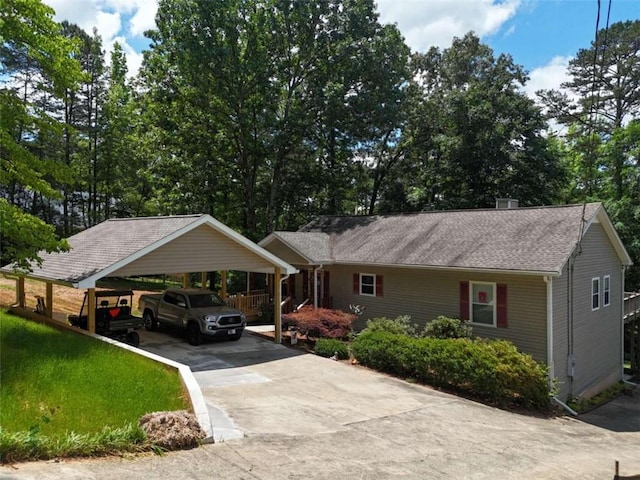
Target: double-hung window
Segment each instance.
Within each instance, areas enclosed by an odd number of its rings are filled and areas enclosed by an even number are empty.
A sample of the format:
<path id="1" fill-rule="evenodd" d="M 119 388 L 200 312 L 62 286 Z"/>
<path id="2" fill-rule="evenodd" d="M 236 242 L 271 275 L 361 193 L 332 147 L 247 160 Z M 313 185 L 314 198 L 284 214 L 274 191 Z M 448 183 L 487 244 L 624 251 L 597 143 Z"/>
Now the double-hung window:
<path id="1" fill-rule="evenodd" d="M 467 320 L 476 325 L 480 325 L 501 328 L 508 328 L 507 289 L 507 285 L 487 282 L 462 281 L 460 284 L 460 319 Z"/>
<path id="2" fill-rule="evenodd" d="M 610 277 L 611 276 L 607 275 L 603 277 L 603 307 L 606 307 L 610 305 Z"/>
<path id="3" fill-rule="evenodd" d="M 382 275 L 366 273 L 353 273 L 353 293 L 357 295 L 378 297 L 383 296 L 383 279 Z"/>
<path id="4" fill-rule="evenodd" d="M 473 323 L 494 326 L 496 325 L 496 307 L 495 303 L 496 295 L 496 283 L 487 283 L 471 282 L 471 316 L 470 321 Z"/>
<path id="5" fill-rule="evenodd" d="M 600 307 L 600 278 L 595 276 L 592 280 L 591 296 L 592 300 L 591 303 L 592 311 L 598 310 Z"/>

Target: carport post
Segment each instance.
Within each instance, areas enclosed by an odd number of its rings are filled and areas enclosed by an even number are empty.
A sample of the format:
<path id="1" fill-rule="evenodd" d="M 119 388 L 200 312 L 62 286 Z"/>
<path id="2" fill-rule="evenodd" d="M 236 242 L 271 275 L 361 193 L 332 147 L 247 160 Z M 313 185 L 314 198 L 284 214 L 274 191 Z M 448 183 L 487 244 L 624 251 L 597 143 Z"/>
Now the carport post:
<path id="1" fill-rule="evenodd" d="M 281 271 L 279 267 L 275 267 L 274 272 L 274 280 L 275 278 L 274 287 L 275 291 L 274 294 L 274 309 L 275 331 L 275 342 L 279 344 L 282 343 L 281 313 L 281 280 Z"/>
<path id="2" fill-rule="evenodd" d="M 227 271 L 225 270 L 226 271 L 221 271 L 221 287 L 220 294 L 224 301 L 227 297 Z"/>
<path id="3" fill-rule="evenodd" d="M 24 308 L 25 306 L 25 280 L 23 276 L 19 276 L 16 280 L 16 302 L 19 307 Z"/>
<path id="4" fill-rule="evenodd" d="M 87 328 L 90 333 L 95 333 L 96 328 L 95 321 L 95 311 L 96 301 L 95 292 L 95 288 L 89 288 L 87 292 L 87 297 L 88 319 Z"/>
<path id="5" fill-rule="evenodd" d="M 201 289 L 206 289 L 207 276 L 207 272 L 201 272 Z"/>
<path id="6" fill-rule="evenodd" d="M 183 288 L 188 288 L 189 286 L 189 273 L 183 273 Z"/>
<path id="7" fill-rule="evenodd" d="M 45 311 L 46 316 L 53 319 L 53 305 L 52 307 L 53 299 L 53 286 L 52 282 L 46 282 Z"/>

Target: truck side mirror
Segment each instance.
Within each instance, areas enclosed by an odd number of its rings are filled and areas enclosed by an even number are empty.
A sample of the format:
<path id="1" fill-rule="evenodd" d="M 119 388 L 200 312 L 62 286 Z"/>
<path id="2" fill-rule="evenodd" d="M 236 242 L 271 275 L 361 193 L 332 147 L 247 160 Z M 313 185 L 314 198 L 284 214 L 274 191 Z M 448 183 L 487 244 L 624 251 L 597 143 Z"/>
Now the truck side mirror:
<path id="1" fill-rule="evenodd" d="M 182 308 L 186 308 L 186 303 L 182 301 L 178 301 L 176 304 L 177 306 Z"/>

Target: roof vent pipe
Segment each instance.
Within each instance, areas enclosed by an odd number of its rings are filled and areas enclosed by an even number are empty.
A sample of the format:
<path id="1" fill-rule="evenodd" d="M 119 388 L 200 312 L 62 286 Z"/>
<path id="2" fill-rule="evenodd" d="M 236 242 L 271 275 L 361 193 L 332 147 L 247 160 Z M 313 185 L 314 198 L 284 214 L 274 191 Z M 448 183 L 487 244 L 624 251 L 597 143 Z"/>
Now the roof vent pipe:
<path id="1" fill-rule="evenodd" d="M 519 204 L 519 200 L 508 198 L 496 198 L 496 209 L 514 209 L 518 208 Z"/>

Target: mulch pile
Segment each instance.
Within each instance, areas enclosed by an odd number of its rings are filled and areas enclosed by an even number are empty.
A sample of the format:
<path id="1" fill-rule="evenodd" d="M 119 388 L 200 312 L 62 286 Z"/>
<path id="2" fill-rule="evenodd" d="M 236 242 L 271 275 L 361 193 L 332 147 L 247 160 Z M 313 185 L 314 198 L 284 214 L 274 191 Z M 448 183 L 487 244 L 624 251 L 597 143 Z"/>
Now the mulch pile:
<path id="1" fill-rule="evenodd" d="M 187 411 L 173 411 L 169 412 L 156 412 L 147 414 L 140 418 L 139 425 L 146 434 L 149 442 L 155 445 L 168 450 L 174 450 L 197 447 L 206 436 L 205 432 L 201 428 L 195 416 Z"/>

